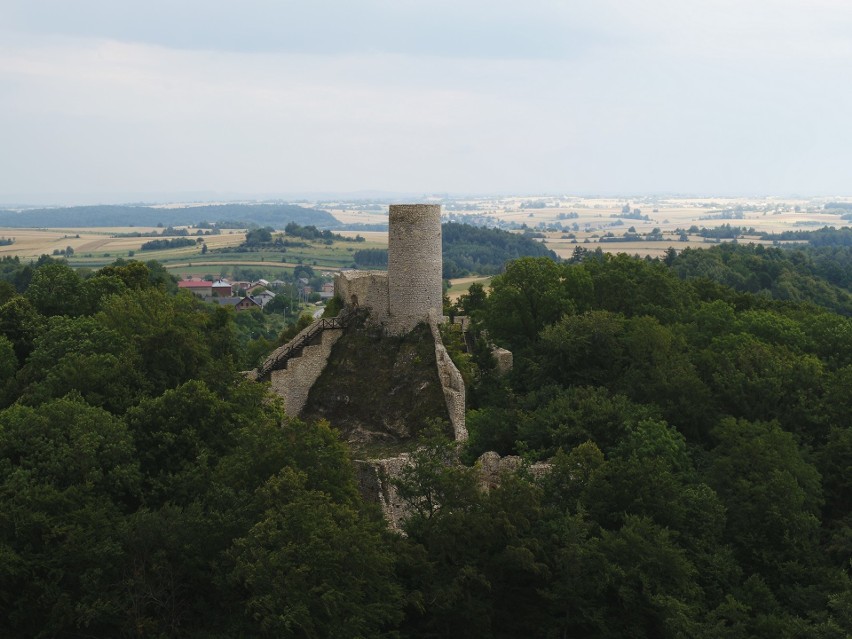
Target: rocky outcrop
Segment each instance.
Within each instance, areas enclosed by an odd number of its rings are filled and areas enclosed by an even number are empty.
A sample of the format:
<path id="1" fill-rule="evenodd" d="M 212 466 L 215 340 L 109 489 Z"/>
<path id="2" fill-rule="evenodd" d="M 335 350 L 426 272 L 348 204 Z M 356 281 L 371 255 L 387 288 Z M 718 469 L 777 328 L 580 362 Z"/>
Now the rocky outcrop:
<path id="1" fill-rule="evenodd" d="M 344 335 L 335 345 L 327 366 L 311 389 L 301 415 L 305 420 L 326 419 L 340 431 L 344 439 L 356 450 L 387 448 L 404 450 L 412 446 L 420 431 L 436 421 L 446 422 L 449 435 L 451 421 L 441 379 L 436 365 L 434 340 L 428 327 L 422 324 L 403 336 L 387 335 L 378 327 L 372 327 L 367 324 L 356 322 L 345 329 Z"/>

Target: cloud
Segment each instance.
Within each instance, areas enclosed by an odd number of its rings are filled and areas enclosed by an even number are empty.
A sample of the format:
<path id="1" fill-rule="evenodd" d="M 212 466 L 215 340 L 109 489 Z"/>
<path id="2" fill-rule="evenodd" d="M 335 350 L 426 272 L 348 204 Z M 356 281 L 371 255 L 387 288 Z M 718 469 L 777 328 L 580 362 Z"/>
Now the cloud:
<path id="1" fill-rule="evenodd" d="M 415 0 L 360 0 L 356 2 L 337 0 L 248 0 L 238 3 L 220 0 L 153 0 L 117 3 L 113 0 L 30 0 L 11 3 L 4 8 L 3 22 L 9 31 L 127 41 L 184 49 L 322 54 L 327 55 L 382 53 L 452 57 L 536 58 L 573 56 L 584 47 L 599 43 L 605 38 L 604 32 L 584 18 L 583 1 L 577 10 L 567 11 L 564 4 L 541 0 L 530 0 L 522 5 L 509 0 Z"/>
<path id="2" fill-rule="evenodd" d="M 33 0 L 0 17 L 16 29 L 0 34 L 0 122 L 7 122 L 0 165 L 0 191 L 194 190 L 275 191 L 382 189 L 404 191 L 717 191 L 842 190 L 852 153 L 846 114 L 852 105 L 852 89 L 845 77 L 850 61 L 850 11 L 838 3 L 816 0 L 804 14 L 793 0 L 739 2 L 530 2 L 519 15 L 517 2 L 455 2 L 274 3 L 256 0 L 236 6 L 219 2 L 133 3 L 129 14 L 106 2 L 55 3 Z M 48 5 L 57 12 L 36 17 Z"/>

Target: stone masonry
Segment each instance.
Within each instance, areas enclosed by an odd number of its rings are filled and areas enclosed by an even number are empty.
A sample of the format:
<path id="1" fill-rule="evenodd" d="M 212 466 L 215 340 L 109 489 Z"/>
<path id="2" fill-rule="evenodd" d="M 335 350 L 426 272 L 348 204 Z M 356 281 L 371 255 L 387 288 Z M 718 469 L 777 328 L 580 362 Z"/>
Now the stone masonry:
<path id="1" fill-rule="evenodd" d="M 341 272 L 335 276 L 335 295 L 339 298 L 348 306 L 356 307 L 370 310 L 368 324 L 376 326 L 386 326 L 388 319 L 388 276 L 386 272 L 380 271 L 353 270 Z"/>
<path id="2" fill-rule="evenodd" d="M 389 212 L 388 275 L 389 309 L 389 331 L 396 333 L 406 333 L 419 323 L 428 319 L 431 311 L 442 316 L 442 242 L 440 205 L 391 205 Z"/>
<path id="3" fill-rule="evenodd" d="M 383 326 L 389 334 L 405 334 L 421 322 L 426 322 L 432 313 L 442 316 L 442 258 L 440 205 L 390 205 L 389 217 L 388 271 L 344 271 L 335 278 L 335 294 L 347 304 L 370 309 L 370 324 Z"/>
<path id="4" fill-rule="evenodd" d="M 461 376 L 443 346 L 437 324 L 443 321 L 442 258 L 441 213 L 439 205 L 411 204 L 407 205 L 390 205 L 389 212 L 388 272 L 358 270 L 342 272 L 335 277 L 335 293 L 346 305 L 369 309 L 370 314 L 368 322 L 373 325 L 380 325 L 390 334 L 406 334 L 421 322 L 429 322 L 435 344 L 438 372 L 456 439 L 465 440 L 468 434 L 465 425 L 465 390 Z"/>
<path id="5" fill-rule="evenodd" d="M 465 386 L 460 372 L 451 359 L 442 341 L 437 320 L 433 313 L 429 323 L 435 346 L 436 360 L 438 373 L 445 399 L 451 424 L 454 432 L 455 441 L 466 441 L 469 436 L 465 425 Z"/>
<path id="6" fill-rule="evenodd" d="M 310 390 L 326 366 L 333 346 L 344 333 L 340 330 L 327 330 L 320 333 L 319 343 L 303 347 L 301 354 L 288 360 L 286 368 L 279 370 L 273 370 L 271 374 L 271 390 L 284 399 L 284 408 L 287 415 L 291 417 L 297 417 L 302 410 L 307 400 Z"/>

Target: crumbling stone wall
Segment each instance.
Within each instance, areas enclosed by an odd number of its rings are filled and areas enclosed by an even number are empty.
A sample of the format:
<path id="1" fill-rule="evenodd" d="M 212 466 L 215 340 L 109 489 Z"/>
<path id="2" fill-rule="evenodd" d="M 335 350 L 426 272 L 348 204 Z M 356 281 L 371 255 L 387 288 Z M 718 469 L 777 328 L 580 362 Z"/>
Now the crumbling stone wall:
<path id="1" fill-rule="evenodd" d="M 398 334 L 408 332 L 420 322 L 427 320 L 431 310 L 441 315 L 442 303 L 442 257 L 440 205 L 413 204 L 409 205 L 391 205 L 389 211 L 388 280 L 389 307 L 388 331 Z"/>
<path id="2" fill-rule="evenodd" d="M 381 326 L 386 335 L 406 336 L 420 323 L 428 323 L 432 333 L 439 380 L 456 441 L 466 440 L 465 415 L 465 391 L 463 379 L 443 346 L 437 324 L 442 321 L 442 275 L 441 210 L 439 205 L 390 205 L 389 225 L 388 271 L 343 271 L 335 279 L 335 293 L 347 306 L 369 310 L 367 325 Z M 271 376 L 272 390 L 284 398 L 287 413 L 295 416 L 302 412 L 312 387 L 324 369 L 331 351 L 331 346 L 339 337 L 336 331 L 327 337 L 324 331 L 320 345 L 305 347 L 301 357 L 290 359 L 286 370 L 273 372 Z"/>
<path id="3" fill-rule="evenodd" d="M 497 346 L 492 346 L 491 353 L 494 359 L 496 371 L 499 375 L 504 375 L 511 371 L 513 367 L 513 355 L 511 351 Z"/>
<path id="4" fill-rule="evenodd" d="M 391 530 L 400 531 L 402 527 L 402 523 L 409 511 L 407 504 L 399 495 L 393 480 L 402 477 L 402 470 L 410 464 L 410 454 L 403 453 L 398 456 L 384 459 L 358 460 L 354 462 L 357 480 L 362 497 L 369 502 L 378 504 L 388 525 Z"/>
<path id="5" fill-rule="evenodd" d="M 461 374 L 450 357 L 442 341 L 436 315 L 433 310 L 430 316 L 429 323 L 434 342 L 437 367 L 451 424 L 453 428 L 456 442 L 466 441 L 469 436 L 465 425 L 465 386 Z"/>
<path id="6" fill-rule="evenodd" d="M 361 493 L 365 500 L 379 505 L 389 528 L 397 532 L 401 531 L 403 522 L 410 512 L 410 506 L 399 494 L 394 481 L 402 477 L 403 470 L 412 463 L 410 454 L 404 453 L 392 458 L 363 460 L 355 461 L 357 479 Z M 480 456 L 476 463 L 479 487 L 486 492 L 498 487 L 504 474 L 517 472 L 525 464 L 520 456 L 501 457 L 497 452 L 489 451 Z M 548 462 L 537 462 L 526 467 L 532 478 L 540 479 L 550 472 L 552 465 Z"/>
<path id="7" fill-rule="evenodd" d="M 502 457 L 495 451 L 487 451 L 481 455 L 477 461 L 480 489 L 487 491 L 495 488 L 500 485 L 501 478 L 504 474 L 516 472 L 524 465 L 524 461 L 521 457 L 510 455 Z M 550 462 L 536 462 L 527 466 L 528 473 L 534 478 L 539 479 L 548 473 L 551 468 Z"/>
<path id="8" fill-rule="evenodd" d="M 286 369 L 271 371 L 271 390 L 283 398 L 285 413 L 291 417 L 298 417 L 306 403 L 310 390 L 325 368 L 333 346 L 344 333 L 340 330 L 324 330 L 320 334 L 318 343 L 303 347 L 300 356 L 288 359 Z"/>
<path id="9" fill-rule="evenodd" d="M 388 316 L 388 274 L 382 271 L 352 270 L 338 273 L 335 277 L 335 295 L 341 299 L 346 305 L 370 310 L 368 323 L 372 325 L 378 325 L 386 323 Z"/>

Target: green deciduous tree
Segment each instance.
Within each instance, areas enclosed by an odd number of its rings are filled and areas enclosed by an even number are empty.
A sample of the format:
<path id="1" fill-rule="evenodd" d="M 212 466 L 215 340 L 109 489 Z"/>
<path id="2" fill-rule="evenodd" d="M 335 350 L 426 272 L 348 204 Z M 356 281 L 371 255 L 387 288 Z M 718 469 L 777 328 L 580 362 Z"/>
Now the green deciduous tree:
<path id="1" fill-rule="evenodd" d="M 82 282 L 77 273 L 69 266 L 63 262 L 51 262 L 39 266 L 35 271 L 26 292 L 27 296 L 40 313 L 47 316 L 56 315 L 76 315 L 83 311 L 82 307 Z"/>
<path id="2" fill-rule="evenodd" d="M 393 578 L 393 555 L 381 522 L 363 516 L 354 506 L 335 502 L 327 493 L 308 489 L 305 475 L 286 468 L 267 482 L 260 493 L 265 508 L 257 523 L 242 537 L 236 540 L 230 553 L 234 562 L 232 577 L 245 589 L 244 596 L 248 613 L 258 624 L 263 637 L 380 637 L 401 618 L 401 593 Z"/>
<path id="3" fill-rule="evenodd" d="M 36 409 L 17 405 L 0 413 L 0 546 L 3 558 L 0 574 L 0 598 L 5 613 L 0 616 L 0 631 L 5 636 L 55 637 L 59 636 L 108 635 L 120 607 L 123 510 L 138 497 L 139 479 L 131 436 L 119 419 L 74 397 L 52 401 Z"/>
<path id="4" fill-rule="evenodd" d="M 0 307 L 0 333 L 12 342 L 19 363 L 24 362 L 32 350 L 34 341 L 40 331 L 45 319 L 36 309 L 28 299 L 22 296 L 15 296 Z"/>
<path id="5" fill-rule="evenodd" d="M 523 346 L 535 341 L 544 326 L 554 322 L 572 308 L 572 303 L 563 286 L 562 267 L 548 258 L 522 258 L 508 263 L 504 273 L 492 279 L 491 290 L 487 303 L 488 309 L 486 326 L 495 338 L 513 346 Z"/>
<path id="6" fill-rule="evenodd" d="M 47 320 L 45 328 L 34 341 L 34 349 L 17 376 L 18 393 L 24 403 L 36 405 L 52 398 L 59 398 L 72 391 L 79 393 L 89 404 L 103 407 L 114 413 L 123 413 L 138 397 L 143 381 L 133 365 L 134 361 L 129 352 L 130 344 L 116 332 L 105 328 L 95 319 L 88 317 L 53 316 Z"/>
<path id="7" fill-rule="evenodd" d="M 718 493 L 728 512 L 727 534 L 747 575 L 753 573 L 760 574 L 773 589 L 784 589 L 800 580 L 807 582 L 813 578 L 809 573 L 818 563 L 819 515 L 822 501 L 819 472 L 803 456 L 792 435 L 784 431 L 774 422 L 754 422 L 725 418 L 712 433 L 718 443 L 711 453 L 712 464 L 708 473 L 709 482 Z"/>

